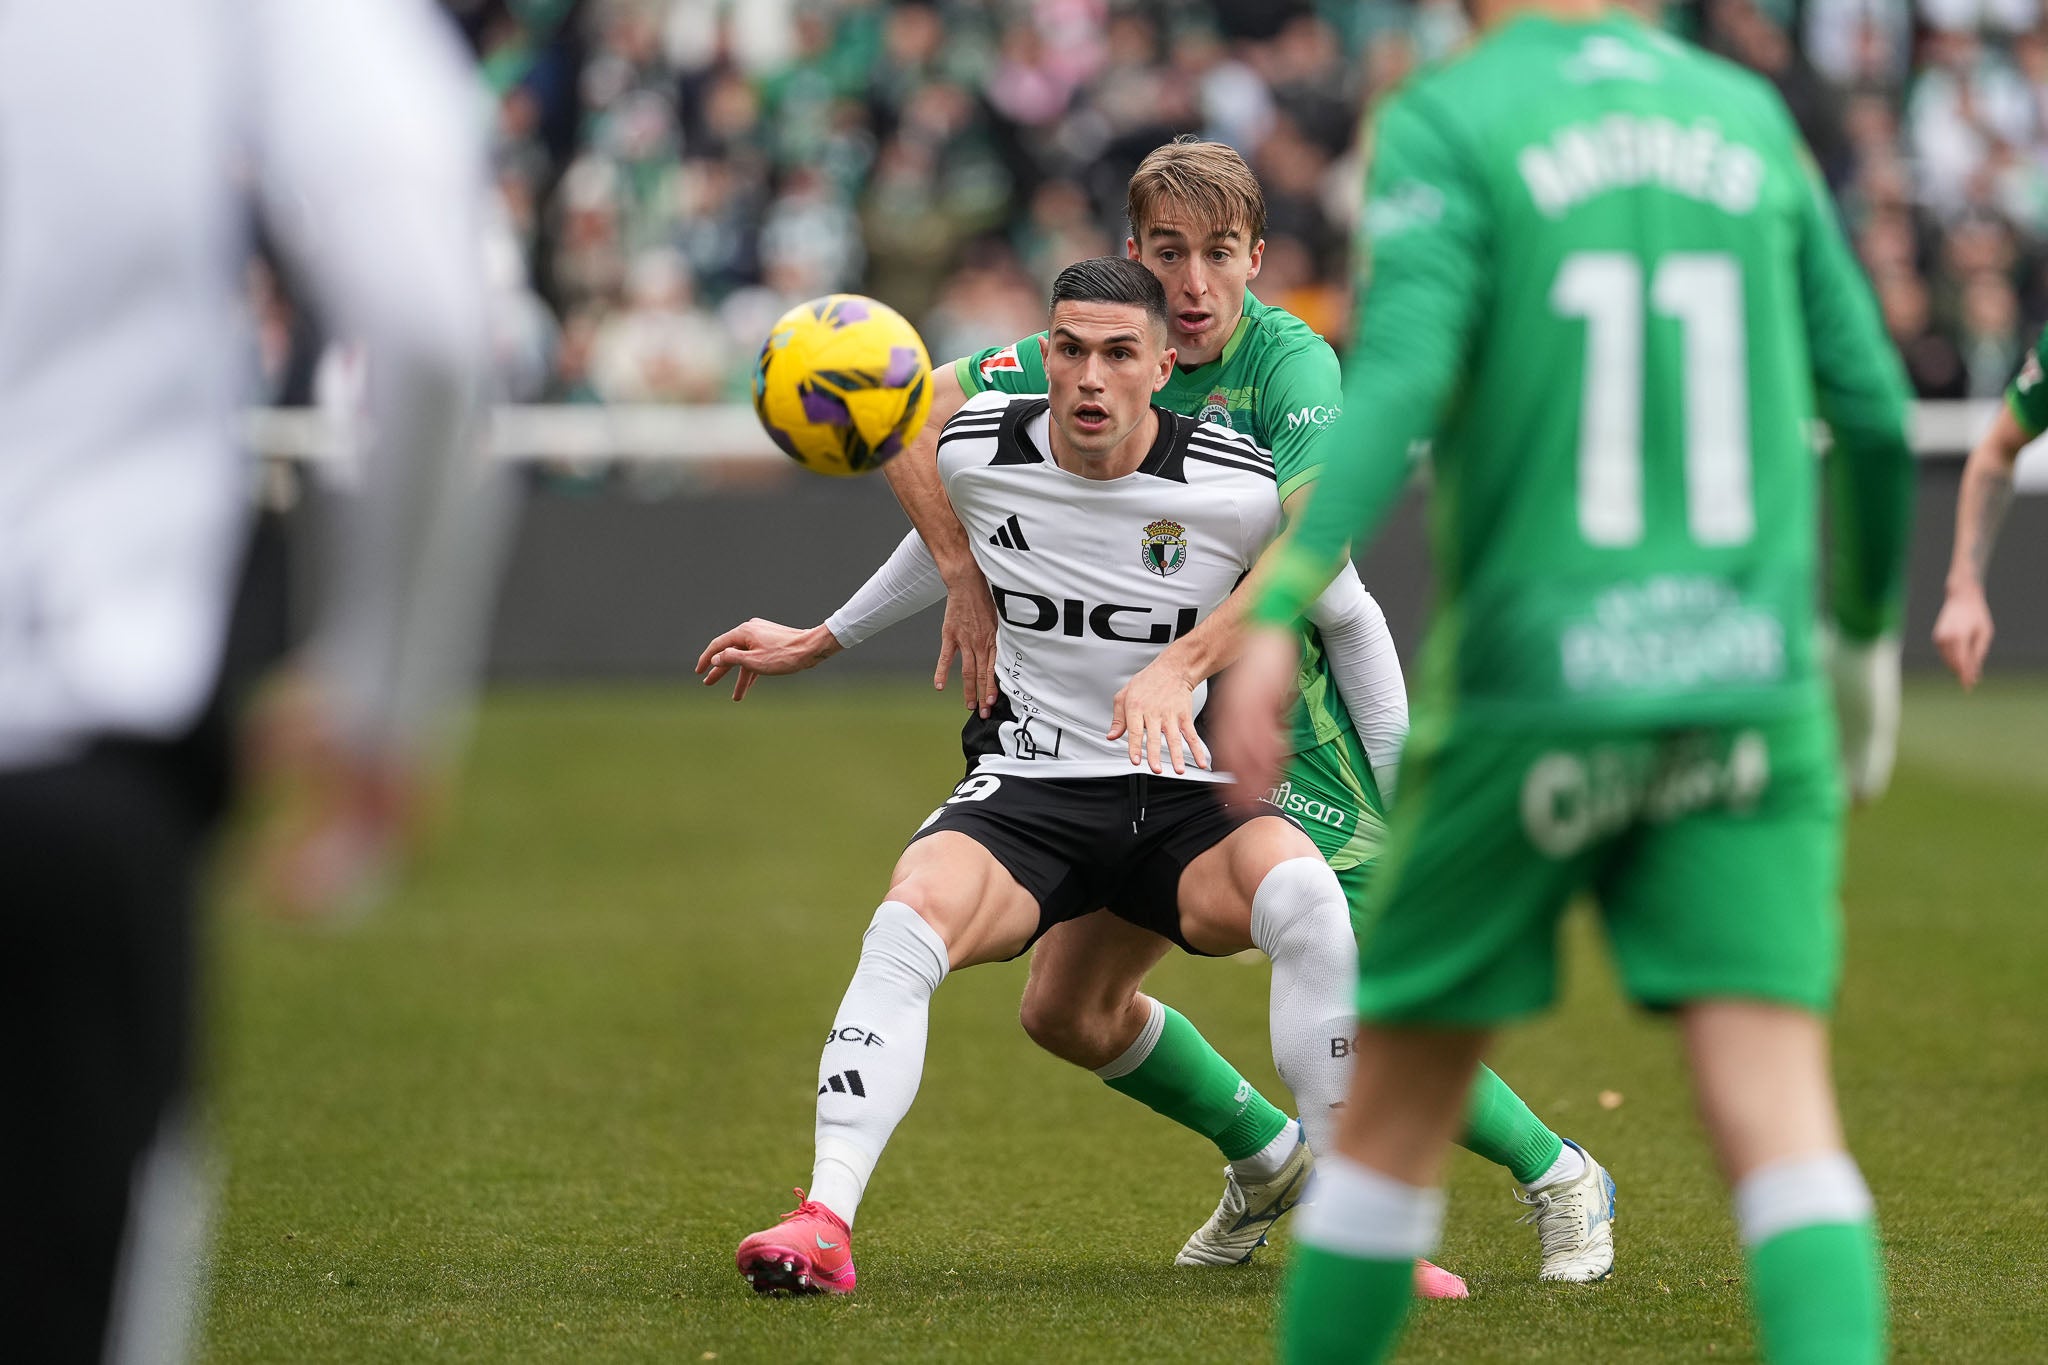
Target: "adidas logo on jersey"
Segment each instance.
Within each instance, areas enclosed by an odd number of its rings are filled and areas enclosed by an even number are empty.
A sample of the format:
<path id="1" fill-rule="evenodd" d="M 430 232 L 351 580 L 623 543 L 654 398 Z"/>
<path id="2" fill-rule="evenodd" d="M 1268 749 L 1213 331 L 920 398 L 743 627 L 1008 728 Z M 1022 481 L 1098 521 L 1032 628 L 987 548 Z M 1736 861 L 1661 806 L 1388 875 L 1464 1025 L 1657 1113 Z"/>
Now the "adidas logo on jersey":
<path id="1" fill-rule="evenodd" d="M 1031 548 L 1027 542 L 1020 520 L 1015 514 L 1011 514 L 997 530 L 987 538 L 989 543 L 1004 548 L 1027 551 Z"/>
<path id="2" fill-rule="evenodd" d="M 818 1087 L 818 1095 L 823 1096 L 829 1091 L 842 1094 L 849 1093 L 855 1097 L 866 1098 L 866 1093 L 859 1072 L 849 1068 L 847 1071 L 827 1077 L 826 1083 Z"/>

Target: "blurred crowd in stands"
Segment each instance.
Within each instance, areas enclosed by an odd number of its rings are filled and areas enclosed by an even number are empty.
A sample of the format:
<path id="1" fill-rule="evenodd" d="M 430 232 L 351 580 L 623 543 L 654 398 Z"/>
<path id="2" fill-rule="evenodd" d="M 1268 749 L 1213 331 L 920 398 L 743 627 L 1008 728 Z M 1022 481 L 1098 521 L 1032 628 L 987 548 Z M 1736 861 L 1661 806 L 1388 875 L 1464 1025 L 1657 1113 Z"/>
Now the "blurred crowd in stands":
<path id="1" fill-rule="evenodd" d="M 1226 141 L 1244 153 L 1264 183 L 1270 209 L 1264 270 L 1252 288 L 1337 340 L 1346 329 L 1348 232 L 1358 210 L 1358 114 L 1413 67 L 1453 50 L 1466 33 L 1459 0 L 442 0 L 473 47 L 495 107 L 493 171 L 507 227 L 545 309 L 533 309 L 545 402 L 740 400 L 760 338 L 788 305 L 831 290 L 858 289 L 893 303 L 921 326 L 937 361 L 1036 331 L 1050 277 L 1072 259 L 1122 249 L 1124 181 L 1146 151 L 1182 131 Z M 2048 314 L 2048 32 L 2039 0 L 1642 0 L 1654 21 L 1764 73 L 1785 95 L 1834 193 L 1918 392 L 1928 398 L 1996 395 Z M 311 382 L 286 307 L 262 281 L 265 370 L 278 399 Z"/>

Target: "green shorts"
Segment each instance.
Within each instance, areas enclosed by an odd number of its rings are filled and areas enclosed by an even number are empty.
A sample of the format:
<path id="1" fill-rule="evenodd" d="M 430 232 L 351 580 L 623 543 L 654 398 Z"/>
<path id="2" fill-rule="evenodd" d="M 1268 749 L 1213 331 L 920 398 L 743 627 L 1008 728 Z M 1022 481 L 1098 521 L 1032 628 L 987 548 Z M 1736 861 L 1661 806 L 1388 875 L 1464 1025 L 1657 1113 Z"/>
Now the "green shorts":
<path id="1" fill-rule="evenodd" d="M 1370 890 L 1378 874 L 1379 864 L 1377 860 L 1367 860 L 1335 871 L 1345 896 L 1355 936 L 1362 940 L 1368 922 L 1368 912 L 1370 905 Z"/>
<path id="2" fill-rule="evenodd" d="M 1452 726 L 1440 736 L 1414 735 L 1404 760 L 1402 801 L 1388 850 L 1377 865 L 1361 947 L 1360 1016 L 1384 1023 L 1491 1025 L 1539 1011 L 1556 996 L 1558 919 L 1576 893 L 1588 891 L 1599 906 L 1624 985 L 1636 1001 L 1657 1009 L 1714 997 L 1754 998 L 1826 1012 L 1840 976 L 1841 800 L 1832 722 L 1819 708 L 1769 721 L 1681 730 L 1508 731 Z"/>
<path id="3" fill-rule="evenodd" d="M 1377 857 L 1386 842 L 1387 830 L 1381 797 L 1367 758 L 1355 735 L 1347 730 L 1334 739 L 1289 757 L 1280 785 L 1265 798 L 1294 818 L 1303 828 L 1332 867 L 1342 873 Z"/>

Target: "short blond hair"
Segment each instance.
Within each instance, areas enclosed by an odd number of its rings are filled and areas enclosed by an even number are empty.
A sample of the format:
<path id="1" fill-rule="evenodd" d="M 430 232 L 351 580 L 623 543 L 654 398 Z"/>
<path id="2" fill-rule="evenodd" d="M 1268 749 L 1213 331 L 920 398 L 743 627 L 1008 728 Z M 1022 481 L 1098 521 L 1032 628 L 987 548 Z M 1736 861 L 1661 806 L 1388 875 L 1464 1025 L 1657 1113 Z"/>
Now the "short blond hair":
<path id="1" fill-rule="evenodd" d="M 1132 236 L 1142 244 L 1146 227 L 1157 221 L 1169 205 L 1187 212 L 1197 223 L 1245 231 L 1247 246 L 1262 239 L 1266 222 L 1266 204 L 1259 182 L 1243 158 L 1227 144 L 1184 135 L 1148 153 L 1130 179 L 1127 197 L 1127 212 Z"/>

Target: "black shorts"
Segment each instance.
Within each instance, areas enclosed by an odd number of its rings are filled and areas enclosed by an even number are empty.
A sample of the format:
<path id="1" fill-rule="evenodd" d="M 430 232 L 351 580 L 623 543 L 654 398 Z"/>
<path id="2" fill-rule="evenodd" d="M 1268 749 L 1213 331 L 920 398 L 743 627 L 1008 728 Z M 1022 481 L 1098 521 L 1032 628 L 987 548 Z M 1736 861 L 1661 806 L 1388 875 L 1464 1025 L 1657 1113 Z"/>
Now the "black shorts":
<path id="1" fill-rule="evenodd" d="M 980 773 L 969 776 L 912 837 L 911 842 L 945 830 L 965 834 L 987 849 L 1040 905 L 1040 920 L 1031 942 L 1058 924 L 1103 908 L 1194 953 L 1180 933 L 1178 884 L 1186 866 L 1254 817 L 1280 814 L 1272 807 L 1241 811 L 1224 803 L 1221 783 L 1140 775 L 1047 779 Z"/>

